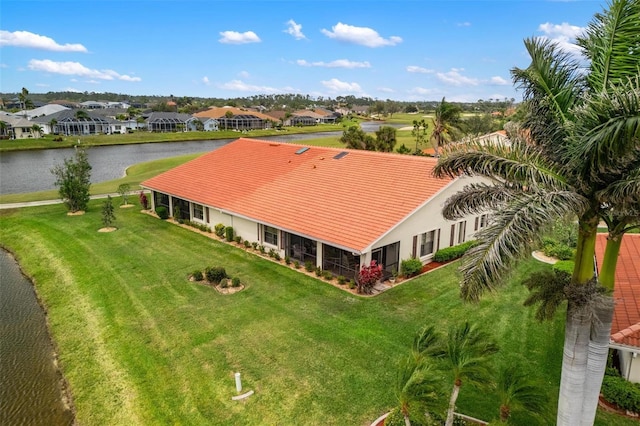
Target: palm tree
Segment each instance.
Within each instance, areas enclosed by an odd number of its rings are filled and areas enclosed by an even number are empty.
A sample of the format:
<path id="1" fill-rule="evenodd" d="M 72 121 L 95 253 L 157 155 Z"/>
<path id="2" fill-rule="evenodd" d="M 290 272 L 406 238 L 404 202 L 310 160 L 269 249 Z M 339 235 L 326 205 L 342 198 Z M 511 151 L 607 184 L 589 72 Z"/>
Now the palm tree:
<path id="1" fill-rule="evenodd" d="M 55 134 L 53 133 L 57 133 L 55 131 L 55 127 L 57 124 L 57 120 L 54 118 L 53 118 L 49 121 L 50 133 Z"/>
<path id="2" fill-rule="evenodd" d="M 42 135 L 42 133 L 43 130 L 41 126 L 37 124 L 33 124 L 31 128 L 31 129 L 37 139 L 38 138 Z"/>
<path id="3" fill-rule="evenodd" d="M 450 327 L 446 337 L 439 335 L 433 326 L 425 327 L 416 335 L 412 346 L 414 355 L 416 359 L 430 358 L 436 360 L 442 369 L 451 373 L 453 377 L 453 386 L 447 412 L 446 426 L 453 425 L 455 406 L 462 385 L 466 383 L 484 386 L 491 383 L 490 356 L 498 352 L 498 346 L 489 335 L 475 326 L 466 322 L 460 325 Z"/>
<path id="4" fill-rule="evenodd" d="M 439 148 L 453 139 L 457 131 L 457 125 L 461 112 L 460 107 L 446 102 L 443 96 L 441 103 L 435 108 L 435 116 L 432 120 L 433 131 L 432 129 L 431 139 L 435 152 L 435 156 L 439 157 Z"/>
<path id="5" fill-rule="evenodd" d="M 439 380 L 433 373 L 431 366 L 427 364 L 425 358 L 417 358 L 413 356 L 409 356 L 400 362 L 394 386 L 395 395 L 398 403 L 398 407 L 404 418 L 406 426 L 411 426 L 411 418 L 423 418 L 430 411 L 438 408 L 438 398 L 437 385 Z"/>
<path id="6" fill-rule="evenodd" d="M 18 97 L 22 105 L 22 109 L 25 110 L 27 109 L 27 100 L 28 102 L 27 96 L 29 93 L 29 91 L 25 88 L 23 87 L 21 91 L 18 95 Z"/>
<path id="7" fill-rule="evenodd" d="M 560 394 L 558 404 L 557 424 L 592 424 L 595 417 L 598 395 L 604 373 L 613 311 L 611 296 L 618 251 L 624 233 L 640 224 L 640 83 L 638 75 L 640 67 L 640 3 L 636 0 L 614 0 L 607 11 L 597 15 L 578 42 L 588 60 L 588 68 L 581 71 L 579 63 L 552 42 L 538 39 L 524 40 L 532 62 L 526 69 L 512 69 L 513 80 L 523 88 L 527 114 L 522 124 L 523 131 L 513 139 L 510 147 L 468 142 L 457 144 L 442 157 L 435 171 L 438 176 L 467 173 L 488 177 L 492 183 L 471 185 L 445 203 L 444 213 L 447 219 L 491 210 L 495 212 L 493 223 L 478 234 L 480 244 L 468 252 L 461 269 L 463 273 L 462 297 L 476 301 L 485 290 L 493 290 L 517 259 L 526 258 L 557 218 L 577 216 L 579 231 L 575 265 L 570 286 L 558 287 L 563 293 L 559 299 L 568 301 Z M 598 225 L 601 220 L 608 225 L 609 237 L 599 277 L 594 277 L 594 249 Z"/>
<path id="8" fill-rule="evenodd" d="M 513 411 L 523 410 L 538 416 L 542 413 L 547 403 L 548 397 L 543 388 L 536 383 L 532 378 L 532 376 L 517 363 L 512 363 L 501 369 L 497 383 L 497 388 L 500 399 L 500 421 L 506 424 Z"/>

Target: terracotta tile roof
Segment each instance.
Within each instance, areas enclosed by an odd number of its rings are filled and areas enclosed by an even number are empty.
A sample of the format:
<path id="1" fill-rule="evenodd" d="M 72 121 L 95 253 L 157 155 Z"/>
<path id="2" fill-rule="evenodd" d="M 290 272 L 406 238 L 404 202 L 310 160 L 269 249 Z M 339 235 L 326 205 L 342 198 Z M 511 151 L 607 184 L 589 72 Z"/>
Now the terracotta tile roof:
<path id="1" fill-rule="evenodd" d="M 612 340 L 618 343 L 630 346 L 640 347 L 640 234 L 626 234 L 623 238 L 618 259 L 615 276 L 615 288 L 614 292 L 615 308 L 611 336 Z M 607 234 L 597 234 L 596 255 L 599 263 L 603 260 Z"/>
<path id="2" fill-rule="evenodd" d="M 361 253 L 453 180 L 448 178 L 438 180 L 431 175 L 437 160 L 433 158 L 311 146 L 304 153 L 296 154 L 304 145 L 263 141 L 242 138 L 142 183 L 145 187 L 226 211 L 340 247 Z M 347 153 L 340 160 L 333 157 L 343 152 Z"/>

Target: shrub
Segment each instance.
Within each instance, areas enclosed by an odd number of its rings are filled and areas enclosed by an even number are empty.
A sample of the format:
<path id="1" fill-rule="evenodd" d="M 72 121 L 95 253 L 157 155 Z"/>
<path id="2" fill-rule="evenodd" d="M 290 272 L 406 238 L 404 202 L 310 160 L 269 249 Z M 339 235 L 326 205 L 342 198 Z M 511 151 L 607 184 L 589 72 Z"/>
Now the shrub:
<path id="1" fill-rule="evenodd" d="M 297 260 L 295 260 L 294 263 L 294 267 L 295 269 L 299 269 L 301 266 L 299 261 Z"/>
<path id="2" fill-rule="evenodd" d="M 232 282 L 232 287 L 239 287 L 240 285 L 240 279 L 237 277 L 233 277 Z"/>
<path id="3" fill-rule="evenodd" d="M 603 396 L 607 401 L 612 403 L 623 409 L 631 411 L 636 413 L 640 413 L 640 384 L 635 384 L 630 382 L 619 376 L 606 375 L 603 380 L 601 391 Z"/>
<path id="4" fill-rule="evenodd" d="M 156 208 L 156 213 L 160 219 L 164 220 L 168 219 L 169 216 L 167 208 L 163 206 L 160 206 Z"/>
<path id="5" fill-rule="evenodd" d="M 221 288 L 227 288 L 228 286 L 228 281 L 229 280 L 225 279 L 223 280 L 219 283 Z"/>
<path id="6" fill-rule="evenodd" d="M 291 260 L 289 256 L 287 255 L 285 255 L 285 264 L 289 265 L 291 264 Z"/>
<path id="7" fill-rule="evenodd" d="M 348 286 L 350 289 L 354 289 L 356 286 L 355 281 L 352 279 L 351 279 L 348 284 Z"/>
<path id="8" fill-rule="evenodd" d="M 315 275 L 319 277 L 322 276 L 323 271 L 322 270 L 320 267 L 316 267 L 315 270 Z"/>
<path id="9" fill-rule="evenodd" d="M 365 266 L 363 265 L 358 273 L 357 285 L 358 287 L 358 293 L 370 294 L 373 288 L 377 282 L 381 279 L 383 275 L 382 266 L 377 264 L 376 260 L 372 260 L 369 265 Z"/>
<path id="10" fill-rule="evenodd" d="M 471 240 L 464 243 L 454 246 L 441 249 L 436 252 L 433 257 L 433 260 L 437 262 L 445 262 L 459 258 L 465 254 L 468 250 L 479 243 L 475 240 Z"/>
<path id="11" fill-rule="evenodd" d="M 193 276 L 194 281 L 202 281 L 204 278 L 202 271 L 198 270 L 192 273 L 192 278 Z"/>
<path id="12" fill-rule="evenodd" d="M 313 263 L 310 261 L 306 261 L 305 264 L 305 268 L 307 272 L 311 272 L 314 271 L 315 267 Z"/>
<path id="13" fill-rule="evenodd" d="M 210 267 L 205 270 L 205 274 L 208 281 L 216 284 L 220 283 L 223 279 L 228 278 L 224 267 Z"/>
<path id="14" fill-rule="evenodd" d="M 146 195 L 143 191 L 140 191 L 139 196 L 139 200 L 141 205 L 144 210 L 147 210 L 149 206 L 148 205 L 148 199 Z"/>
<path id="15" fill-rule="evenodd" d="M 329 281 L 333 280 L 334 276 L 332 272 L 327 270 L 326 270 L 324 271 L 323 272 L 323 278 L 324 278 Z"/>
<path id="16" fill-rule="evenodd" d="M 219 237 L 223 237 L 225 234 L 225 226 L 221 223 L 219 223 L 214 226 L 215 235 Z"/>
<path id="17" fill-rule="evenodd" d="M 275 252 L 274 256 L 273 256 L 276 261 L 280 261 L 281 259 L 281 257 L 279 253 L 277 252 Z"/>
<path id="18" fill-rule="evenodd" d="M 410 258 L 401 261 L 401 268 L 402 274 L 408 277 L 411 277 L 419 274 L 422 268 L 422 263 L 419 259 L 415 258 Z"/>
<path id="19" fill-rule="evenodd" d="M 264 246 L 263 245 L 259 245 L 258 248 L 260 252 L 260 253 L 264 254 L 265 252 L 266 251 Z"/>
<path id="20" fill-rule="evenodd" d="M 243 241 L 242 240 L 241 236 L 235 236 L 234 239 L 235 243 L 239 244 Z"/>
<path id="21" fill-rule="evenodd" d="M 254 250 L 256 250 L 258 246 L 258 243 L 254 241 L 254 242 L 251 243 L 251 247 L 252 246 Z"/>
<path id="22" fill-rule="evenodd" d="M 231 227 L 225 227 L 224 231 L 226 240 L 231 243 L 234 239 L 234 229 Z"/>
<path id="23" fill-rule="evenodd" d="M 571 275 L 573 274 L 574 267 L 575 265 L 574 261 L 570 260 L 562 260 L 555 263 L 552 268 L 557 271 L 560 271 L 565 272 Z"/>
<path id="24" fill-rule="evenodd" d="M 244 240 L 244 244 L 245 248 L 247 248 L 251 247 L 251 243 L 247 240 Z"/>
<path id="25" fill-rule="evenodd" d="M 343 285 L 347 282 L 346 277 L 342 276 L 344 275 L 339 275 L 341 276 L 338 276 L 337 280 L 339 284 Z"/>

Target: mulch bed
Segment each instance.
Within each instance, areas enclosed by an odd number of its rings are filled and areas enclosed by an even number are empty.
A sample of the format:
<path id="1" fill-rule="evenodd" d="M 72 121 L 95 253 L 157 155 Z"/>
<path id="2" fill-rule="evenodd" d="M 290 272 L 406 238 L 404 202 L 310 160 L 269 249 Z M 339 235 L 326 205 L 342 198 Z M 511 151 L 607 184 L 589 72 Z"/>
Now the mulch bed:
<path id="1" fill-rule="evenodd" d="M 610 412 L 615 413 L 621 416 L 634 419 L 639 419 L 639 415 L 620 408 L 613 404 L 605 400 L 601 394 L 599 400 L 599 406 L 603 408 L 606 411 Z"/>

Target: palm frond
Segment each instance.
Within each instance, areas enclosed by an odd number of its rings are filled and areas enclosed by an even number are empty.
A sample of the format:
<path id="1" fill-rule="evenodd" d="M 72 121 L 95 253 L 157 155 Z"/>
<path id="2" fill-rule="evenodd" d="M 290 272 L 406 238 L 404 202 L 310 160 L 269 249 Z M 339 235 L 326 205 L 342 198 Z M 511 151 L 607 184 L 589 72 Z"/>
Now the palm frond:
<path id="1" fill-rule="evenodd" d="M 588 205 L 588 200 L 572 191 L 558 190 L 521 193 L 496 213 L 490 225 L 476 234 L 479 244 L 469 250 L 465 255 L 460 269 L 463 275 L 463 281 L 461 285 L 461 295 L 465 300 L 476 301 L 486 291 L 493 291 L 513 264 L 520 259 L 530 255 L 532 248 L 539 243 L 541 235 L 545 234 L 557 218 L 565 217 L 569 214 L 580 214 Z"/>
<path id="2" fill-rule="evenodd" d="M 480 213 L 497 209 L 514 196 L 512 188 L 502 184 L 491 185 L 482 183 L 474 183 L 466 186 L 461 190 L 446 200 L 442 213 L 445 218 L 449 220 L 456 220 L 465 216 Z"/>
<path id="3" fill-rule="evenodd" d="M 435 176 L 440 177 L 448 176 L 453 177 L 464 174 L 484 176 L 494 180 L 530 187 L 544 186 L 557 188 L 567 186 L 567 182 L 560 169 L 545 157 L 537 147 L 531 145 L 519 144 L 508 146 L 491 142 L 481 143 L 474 141 L 466 141 L 447 146 L 444 150 L 433 172 Z"/>
<path id="4" fill-rule="evenodd" d="M 587 80 L 592 91 L 599 92 L 608 90 L 611 85 L 615 85 L 629 76 L 638 75 L 640 68 L 640 3 L 636 0 L 619 0 L 610 2 L 609 8 L 603 14 L 596 14 L 583 35 L 577 38 L 577 44 L 584 49 L 584 53 L 591 63 Z"/>
<path id="5" fill-rule="evenodd" d="M 636 77 L 625 82 L 607 92 L 601 92 L 585 97 L 585 103 L 576 112 L 576 123 L 572 149 L 574 161 L 578 163 L 580 174 L 585 179 L 591 179 L 595 181 L 604 181 L 603 173 L 611 174 L 627 172 L 624 168 L 631 162 L 640 156 L 640 78 Z"/>
<path id="6" fill-rule="evenodd" d="M 620 203 L 626 203 L 635 204 L 640 203 L 640 168 L 634 168 L 636 169 L 629 170 L 626 176 L 612 183 L 605 188 L 597 192 L 597 198 L 602 203 L 610 205 L 616 205 Z"/>
<path id="7" fill-rule="evenodd" d="M 498 378 L 498 383 L 497 388 L 500 399 L 501 405 L 509 408 L 509 412 L 519 410 L 523 410 L 538 416 L 544 416 L 544 412 L 549 398 L 543 387 L 533 379 L 534 375 L 530 374 L 523 366 L 518 363 L 511 363 L 501 369 Z"/>
<path id="8" fill-rule="evenodd" d="M 536 306 L 535 318 L 539 321 L 549 320 L 553 319 L 558 309 L 567 299 L 564 291 L 571 281 L 571 275 L 563 271 L 549 270 L 543 270 L 535 273 L 528 277 L 522 284 L 526 286 L 530 293 L 524 303 L 524 306 Z"/>

